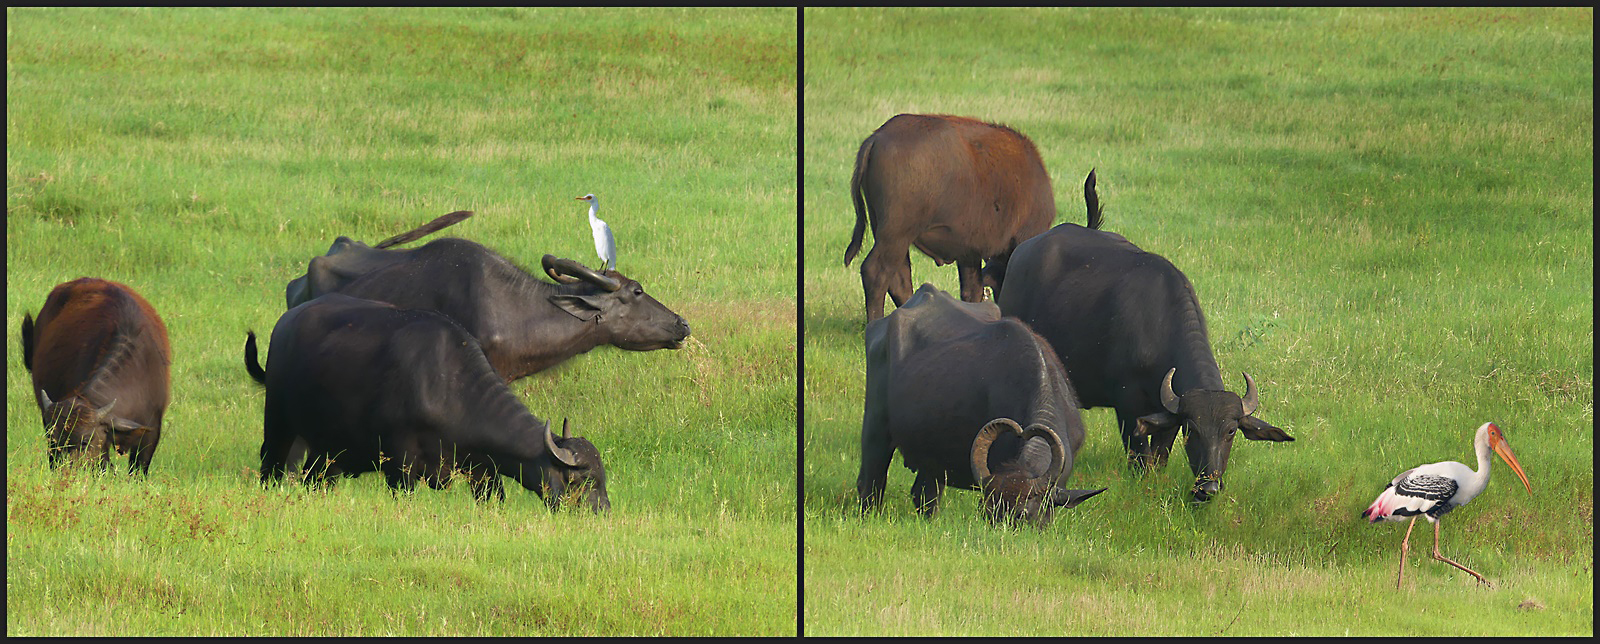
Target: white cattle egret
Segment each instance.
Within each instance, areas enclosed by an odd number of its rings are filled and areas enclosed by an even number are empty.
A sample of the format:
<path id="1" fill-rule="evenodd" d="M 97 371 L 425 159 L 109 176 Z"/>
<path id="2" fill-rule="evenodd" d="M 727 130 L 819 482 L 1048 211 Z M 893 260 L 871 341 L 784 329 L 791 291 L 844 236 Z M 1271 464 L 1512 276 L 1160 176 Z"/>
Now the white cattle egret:
<path id="1" fill-rule="evenodd" d="M 574 199 L 588 201 L 590 205 L 588 215 L 595 243 L 595 247 L 601 261 L 600 271 L 616 269 L 616 250 L 614 237 L 608 225 L 597 217 L 598 205 L 597 197 L 592 193 Z"/>
<path id="2" fill-rule="evenodd" d="M 1520 478 L 1531 496 L 1531 485 L 1500 430 L 1493 422 L 1482 424 L 1477 431 L 1474 443 L 1478 464 L 1476 472 L 1462 463 L 1451 461 L 1427 464 L 1405 471 L 1393 479 L 1389 485 L 1361 515 L 1374 523 L 1383 520 L 1397 521 L 1411 519 L 1402 545 L 1397 589 L 1400 588 L 1411 529 L 1417 516 L 1423 516 L 1434 525 L 1435 536 L 1433 558 L 1447 563 L 1474 576 L 1479 582 L 1488 583 L 1480 574 L 1439 554 L 1439 520 L 1443 515 L 1473 499 L 1485 489 L 1489 479 L 1491 450 L 1500 456 Z"/>

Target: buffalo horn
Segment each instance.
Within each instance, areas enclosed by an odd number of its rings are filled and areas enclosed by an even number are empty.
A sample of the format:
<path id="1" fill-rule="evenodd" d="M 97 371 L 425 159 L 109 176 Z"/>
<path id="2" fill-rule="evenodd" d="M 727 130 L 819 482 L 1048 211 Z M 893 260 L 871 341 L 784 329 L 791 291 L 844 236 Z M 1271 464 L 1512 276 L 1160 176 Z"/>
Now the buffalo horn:
<path id="1" fill-rule="evenodd" d="M 55 404 L 48 396 L 44 389 L 40 388 L 37 393 L 42 412 L 48 413 L 49 409 Z"/>
<path id="2" fill-rule="evenodd" d="M 98 422 L 102 421 L 111 415 L 112 410 L 116 403 L 116 399 L 114 399 L 105 406 L 96 410 L 94 417 L 95 422 Z"/>
<path id="3" fill-rule="evenodd" d="M 563 440 L 570 438 L 569 429 L 569 418 L 563 418 L 563 431 L 561 436 Z"/>
<path id="4" fill-rule="evenodd" d="M 545 254 L 542 258 L 541 263 L 543 269 L 551 279 L 559 283 L 567 284 L 579 282 L 580 280 L 574 277 L 570 277 L 557 272 L 555 268 L 560 260 L 553 255 L 549 254 Z"/>
<path id="5" fill-rule="evenodd" d="M 552 279 L 560 283 L 575 283 L 580 279 L 594 284 L 609 292 L 620 290 L 621 282 L 614 278 L 603 275 L 571 259 L 557 258 L 552 255 L 546 254 L 541 261 L 545 271 Z"/>
<path id="6" fill-rule="evenodd" d="M 1051 461 L 1047 472 L 1042 476 L 1029 480 L 1029 489 L 1046 489 L 1054 485 L 1064 469 L 1066 460 L 1064 445 L 1058 435 L 1049 428 L 1041 424 L 1031 424 L 1027 430 L 1023 440 L 1025 441 L 1034 437 L 1043 438 L 1049 444 L 1051 453 Z"/>
<path id="7" fill-rule="evenodd" d="M 556 444 L 553 433 L 550 430 L 549 424 L 544 424 L 544 437 L 547 450 L 560 462 L 569 467 L 578 467 L 577 458 L 571 451 Z M 564 421 L 564 434 L 566 431 Z M 563 439 L 568 438 L 564 435 Z"/>
<path id="8" fill-rule="evenodd" d="M 1247 383 L 1247 388 L 1242 400 L 1243 415 L 1247 416 L 1251 415 L 1257 408 L 1259 404 L 1257 389 L 1253 380 L 1248 373 L 1242 373 Z"/>
<path id="9" fill-rule="evenodd" d="M 971 457 L 972 470 L 976 483 L 981 484 L 993 477 L 987 465 L 989 452 L 993 442 L 1003 431 L 1021 435 L 1023 430 L 1017 423 L 1007 418 L 998 418 L 991 421 L 982 428 L 973 443 Z"/>
<path id="10" fill-rule="evenodd" d="M 1179 413 L 1179 397 L 1173 392 L 1172 381 L 1176 368 L 1172 368 L 1164 377 L 1160 391 L 1160 399 L 1164 408 L 1169 412 L 1175 414 Z"/>

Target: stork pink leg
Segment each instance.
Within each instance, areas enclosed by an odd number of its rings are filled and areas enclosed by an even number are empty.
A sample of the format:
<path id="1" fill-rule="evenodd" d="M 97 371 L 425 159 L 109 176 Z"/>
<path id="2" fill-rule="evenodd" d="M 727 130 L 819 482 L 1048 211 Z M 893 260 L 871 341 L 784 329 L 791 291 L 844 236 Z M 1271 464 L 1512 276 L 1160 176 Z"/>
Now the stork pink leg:
<path id="1" fill-rule="evenodd" d="M 1406 556 L 1409 547 L 1408 542 L 1416 518 L 1414 515 L 1408 524 L 1408 529 L 1402 544 L 1400 558 L 1400 564 L 1396 585 L 1398 591 L 1401 587 L 1401 583 L 1403 579 L 1403 575 Z"/>
<path id="2" fill-rule="evenodd" d="M 1435 537 L 1433 553 L 1433 557 L 1437 560 L 1448 563 L 1453 566 L 1474 576 L 1480 582 L 1493 587 L 1482 575 L 1454 561 L 1443 556 L 1439 550 L 1439 524 L 1442 522 L 1435 522 Z"/>

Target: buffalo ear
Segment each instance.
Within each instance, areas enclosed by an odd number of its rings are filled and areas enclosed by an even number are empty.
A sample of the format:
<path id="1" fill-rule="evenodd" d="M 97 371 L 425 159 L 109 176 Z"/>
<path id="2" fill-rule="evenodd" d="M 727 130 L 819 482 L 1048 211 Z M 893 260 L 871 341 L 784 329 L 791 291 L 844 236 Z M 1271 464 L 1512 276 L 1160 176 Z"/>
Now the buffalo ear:
<path id="1" fill-rule="evenodd" d="M 1253 416 L 1245 416 L 1240 419 L 1240 428 L 1245 438 L 1253 440 L 1265 440 L 1277 442 L 1287 442 L 1295 440 L 1283 430 L 1258 419 Z"/>
<path id="2" fill-rule="evenodd" d="M 548 299 L 558 307 L 583 321 L 589 321 L 600 315 L 604 311 L 605 299 L 594 296 L 570 295 L 555 295 Z"/>
<path id="3" fill-rule="evenodd" d="M 125 454 L 129 446 L 138 444 L 153 428 L 119 417 L 111 417 L 111 423 L 113 434 L 113 440 L 118 454 Z"/>
<path id="4" fill-rule="evenodd" d="M 152 428 L 124 418 L 113 416 L 111 418 L 113 431 L 119 434 L 127 434 L 134 438 L 140 438 Z"/>
<path id="5" fill-rule="evenodd" d="M 1175 429 L 1181 422 L 1181 416 L 1168 412 L 1160 412 L 1140 417 L 1136 421 L 1135 436 L 1147 436 Z"/>

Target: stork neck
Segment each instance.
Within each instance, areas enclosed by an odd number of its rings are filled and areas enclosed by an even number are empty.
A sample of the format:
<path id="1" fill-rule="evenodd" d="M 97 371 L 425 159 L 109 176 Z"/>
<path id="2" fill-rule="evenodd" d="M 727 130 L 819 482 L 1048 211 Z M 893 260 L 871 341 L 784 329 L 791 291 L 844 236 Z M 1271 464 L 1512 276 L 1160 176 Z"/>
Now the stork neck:
<path id="1" fill-rule="evenodd" d="M 1477 469 L 1468 479 L 1460 482 L 1461 489 L 1458 493 L 1458 497 L 1464 493 L 1466 498 L 1472 498 L 1486 488 L 1490 473 L 1491 457 L 1491 452 L 1487 431 L 1477 433 L 1474 444 L 1477 460 Z"/>

